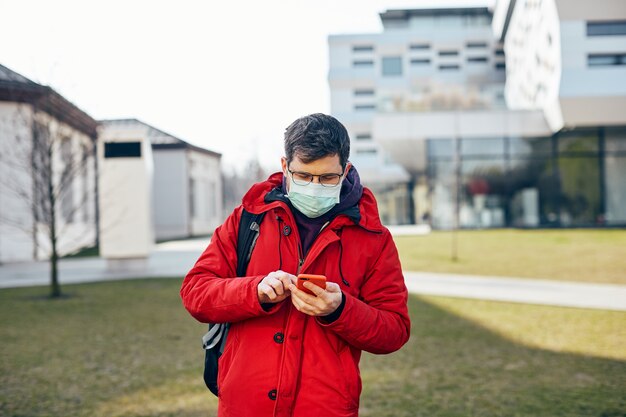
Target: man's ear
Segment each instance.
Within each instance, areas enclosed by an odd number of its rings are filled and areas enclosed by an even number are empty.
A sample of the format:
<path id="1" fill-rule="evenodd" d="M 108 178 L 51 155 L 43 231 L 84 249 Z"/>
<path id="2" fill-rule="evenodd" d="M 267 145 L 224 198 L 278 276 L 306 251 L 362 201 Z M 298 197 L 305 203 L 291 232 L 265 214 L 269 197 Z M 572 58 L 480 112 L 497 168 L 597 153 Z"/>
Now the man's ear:
<path id="1" fill-rule="evenodd" d="M 345 172 L 344 170 L 344 175 L 348 176 L 347 175 L 349 171 L 352 167 L 352 166 L 351 162 L 347 162 Z"/>
<path id="2" fill-rule="evenodd" d="M 286 176 L 287 170 L 287 162 L 286 157 L 282 157 L 281 160 L 281 165 L 283 174 Z"/>

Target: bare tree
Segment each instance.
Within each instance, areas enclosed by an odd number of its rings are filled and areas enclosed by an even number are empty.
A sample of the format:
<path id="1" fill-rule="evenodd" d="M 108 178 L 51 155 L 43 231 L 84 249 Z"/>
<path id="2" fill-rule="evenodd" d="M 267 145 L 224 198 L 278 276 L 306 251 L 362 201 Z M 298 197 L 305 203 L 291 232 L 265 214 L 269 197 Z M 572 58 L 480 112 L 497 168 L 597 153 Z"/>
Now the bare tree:
<path id="1" fill-rule="evenodd" d="M 25 213 L 18 210 L 8 210 L 0 214 L 0 221 L 32 236 L 34 259 L 45 258 L 50 262 L 50 297 L 61 297 L 58 265 L 60 257 L 85 242 L 85 237 L 92 234 L 97 246 L 98 227 L 97 200 L 96 122 L 48 87 L 42 87 L 36 97 L 32 97 L 24 103 L 15 104 L 15 116 L 10 119 L 14 127 L 5 130 L 13 133 L 13 137 L 2 139 L 0 163 L 14 175 L 1 175 L 0 188 L 6 190 L 14 200 L 14 207 L 28 208 Z"/>
<path id="2" fill-rule="evenodd" d="M 254 183 L 264 180 L 269 176 L 269 172 L 264 170 L 257 158 L 253 156 L 247 163 L 241 173 L 234 169 L 226 170 L 222 172 L 223 190 L 223 207 L 225 213 L 229 213 L 240 204 L 243 196 Z"/>

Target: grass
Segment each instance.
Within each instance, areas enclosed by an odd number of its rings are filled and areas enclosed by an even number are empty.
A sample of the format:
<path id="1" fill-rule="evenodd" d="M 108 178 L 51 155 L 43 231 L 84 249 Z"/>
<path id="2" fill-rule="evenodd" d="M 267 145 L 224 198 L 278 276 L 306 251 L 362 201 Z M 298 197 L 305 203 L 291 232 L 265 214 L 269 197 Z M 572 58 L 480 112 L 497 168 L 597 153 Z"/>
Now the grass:
<path id="1" fill-rule="evenodd" d="M 428 235 L 406 237 L 400 236 L 395 238 L 404 270 L 498 276 L 589 282 L 626 284 L 626 230 L 522 230 L 509 229 L 501 230 L 458 231 L 458 261 L 451 261 L 452 232 L 434 232 Z"/>
<path id="2" fill-rule="evenodd" d="M 360 415 L 366 416 L 591 416 L 618 417 L 626 414 L 626 337 L 624 333 L 626 313 L 431 297 L 411 296 L 409 303 L 412 320 L 412 338 L 403 349 L 391 355 L 379 356 L 364 354 L 361 368 L 364 387 Z M 42 287 L 0 290 L 0 416 L 123 416 L 190 417 L 215 415 L 217 402 L 203 385 L 201 374 L 203 357 L 199 340 L 205 326 L 195 322 L 182 308 L 178 295 L 179 279 L 128 281 L 66 286 L 69 297 L 54 301 L 41 297 L 47 292 Z"/>
<path id="3" fill-rule="evenodd" d="M 62 258 L 65 259 L 77 258 L 92 257 L 98 257 L 99 255 L 99 247 L 97 246 L 90 246 L 88 247 L 84 247 L 78 250 L 77 252 L 63 256 Z"/>

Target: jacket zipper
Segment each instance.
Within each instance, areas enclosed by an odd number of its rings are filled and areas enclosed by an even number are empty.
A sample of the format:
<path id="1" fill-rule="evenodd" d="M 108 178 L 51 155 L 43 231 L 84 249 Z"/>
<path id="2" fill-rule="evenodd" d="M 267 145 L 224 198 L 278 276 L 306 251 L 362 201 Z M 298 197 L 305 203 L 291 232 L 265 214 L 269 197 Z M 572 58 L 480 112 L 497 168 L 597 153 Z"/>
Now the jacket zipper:
<path id="1" fill-rule="evenodd" d="M 298 243 L 299 260 L 299 264 L 297 270 L 297 275 L 299 274 L 302 267 L 304 263 L 306 258 L 303 254 L 303 251 L 300 243 Z M 328 221 L 323 224 L 320 230 L 311 244 L 311 248 L 312 247 L 317 239 L 324 229 L 328 226 L 330 222 Z M 299 235 L 299 231 L 298 230 L 298 235 Z M 300 238 L 299 236 L 297 237 Z"/>

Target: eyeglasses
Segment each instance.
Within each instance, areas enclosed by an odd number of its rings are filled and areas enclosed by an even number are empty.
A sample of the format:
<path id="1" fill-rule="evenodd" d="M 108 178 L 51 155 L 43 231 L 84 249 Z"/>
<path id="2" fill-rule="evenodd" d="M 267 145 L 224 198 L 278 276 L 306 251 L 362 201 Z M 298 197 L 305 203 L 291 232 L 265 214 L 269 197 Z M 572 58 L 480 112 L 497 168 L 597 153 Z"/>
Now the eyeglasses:
<path id="1" fill-rule="evenodd" d="M 342 176 L 342 174 L 331 173 L 315 175 L 310 173 L 297 171 L 293 171 L 288 168 L 287 170 L 291 175 L 293 182 L 298 185 L 305 186 L 309 184 L 313 181 L 314 177 L 318 177 L 319 182 L 322 186 L 329 187 L 334 187 L 340 184 Z"/>

